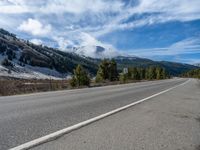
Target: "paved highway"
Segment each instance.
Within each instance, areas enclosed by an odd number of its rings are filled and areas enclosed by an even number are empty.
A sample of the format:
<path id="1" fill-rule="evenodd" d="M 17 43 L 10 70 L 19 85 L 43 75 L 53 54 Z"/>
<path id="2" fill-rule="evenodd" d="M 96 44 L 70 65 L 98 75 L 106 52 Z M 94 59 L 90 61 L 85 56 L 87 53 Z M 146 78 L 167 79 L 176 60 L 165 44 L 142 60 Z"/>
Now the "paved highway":
<path id="1" fill-rule="evenodd" d="M 200 150 L 200 81 L 194 80 L 193 79 L 185 84 L 151 99 L 140 104 L 115 114 L 96 122 L 67 134 L 56 140 L 44 144 L 34 148 L 33 150 L 53 150 L 57 149 L 66 150 L 135 150 Z"/>
<path id="2" fill-rule="evenodd" d="M 32 140 L 51 133 L 86 120 L 115 109 L 147 97 L 185 82 L 188 79 L 171 79 L 169 80 L 155 81 L 138 83 L 103 87 L 82 89 L 78 90 L 61 91 L 57 92 L 50 92 L 26 95 L 4 97 L 0 97 L 0 149 L 6 149 L 11 148 Z M 131 119 L 129 114 L 127 119 Z M 127 118 L 123 118 L 119 119 L 119 120 Z"/>

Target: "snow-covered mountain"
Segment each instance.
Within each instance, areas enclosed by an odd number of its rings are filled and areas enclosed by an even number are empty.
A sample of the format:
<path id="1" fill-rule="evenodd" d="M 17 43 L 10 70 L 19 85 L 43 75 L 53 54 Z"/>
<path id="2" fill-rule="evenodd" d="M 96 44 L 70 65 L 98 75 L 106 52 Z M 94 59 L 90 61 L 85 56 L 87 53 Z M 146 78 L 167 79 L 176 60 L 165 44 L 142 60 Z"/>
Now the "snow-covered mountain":
<path id="1" fill-rule="evenodd" d="M 73 73 L 73 69 L 79 64 L 80 64 L 90 72 L 94 74 L 96 72 L 97 66 L 92 60 L 81 57 L 74 53 L 69 53 L 60 51 L 57 49 L 51 48 L 49 47 L 36 45 L 28 41 L 23 40 L 16 37 L 16 35 L 12 34 L 7 31 L 0 29 L 0 76 L 4 76 L 24 78 L 65 78 L 69 76 Z"/>
<path id="2" fill-rule="evenodd" d="M 119 54 L 116 51 L 111 48 L 107 47 L 92 45 L 88 45 L 86 46 L 76 47 L 72 48 L 72 52 L 73 52 L 81 56 L 84 56 L 88 57 L 101 59 L 104 58 L 108 58 L 115 57 Z"/>

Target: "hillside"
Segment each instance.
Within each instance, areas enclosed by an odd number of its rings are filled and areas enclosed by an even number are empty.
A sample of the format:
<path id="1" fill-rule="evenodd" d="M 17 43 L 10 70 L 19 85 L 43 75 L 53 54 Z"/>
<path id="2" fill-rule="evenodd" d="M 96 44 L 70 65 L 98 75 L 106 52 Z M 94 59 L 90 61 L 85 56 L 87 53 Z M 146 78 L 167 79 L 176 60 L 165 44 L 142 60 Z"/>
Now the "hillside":
<path id="1" fill-rule="evenodd" d="M 60 51 L 60 50 L 41 45 L 36 45 L 28 41 L 17 38 L 17 36 L 2 29 L 0 29 L 0 76 L 7 76 L 19 78 L 65 78 L 73 73 L 73 69 L 80 63 L 91 75 L 95 75 L 98 67 L 98 63 L 102 60 L 99 58 L 91 58 L 84 56 L 78 52 L 83 52 L 87 47 L 74 48 L 74 52 L 72 53 Z M 125 67 L 141 67 L 158 66 L 163 67 L 172 75 L 178 75 L 183 73 L 192 69 L 199 68 L 196 66 L 185 64 L 170 62 L 163 61 L 159 62 L 144 58 L 135 57 L 129 56 L 119 56 L 114 58 L 118 65 L 118 69 L 121 70 Z M 94 53 L 100 56 L 105 57 L 104 53 L 105 49 L 99 46 L 90 46 L 90 48 L 94 48 Z"/>
<path id="2" fill-rule="evenodd" d="M 74 53 L 69 53 L 60 51 L 56 49 L 40 45 L 36 45 L 27 41 L 17 38 L 16 35 L 10 33 L 0 28 L 0 65 L 6 57 L 11 64 L 6 66 L 5 65 L 1 65 L 0 69 L 1 69 L 0 75 L 1 75 L 5 74 L 8 70 L 8 68 L 11 72 L 6 75 L 11 76 L 18 76 L 22 75 L 23 78 L 23 74 L 28 77 L 33 77 L 33 78 L 38 76 L 38 78 L 42 77 L 43 78 L 50 76 L 61 78 L 71 74 L 73 70 L 77 64 L 80 64 L 92 74 L 96 73 L 97 65 L 90 60 L 88 60 Z"/>
<path id="3" fill-rule="evenodd" d="M 154 61 L 149 59 L 136 57 L 129 57 L 119 56 L 114 59 L 116 60 L 118 64 L 118 68 L 121 69 L 125 67 L 129 67 L 133 66 L 138 67 L 142 67 L 157 66 L 165 68 L 168 73 L 174 76 L 176 76 L 193 69 L 199 68 L 197 66 L 186 64 L 178 63 L 174 62 L 162 61 Z"/>
<path id="4" fill-rule="evenodd" d="M 200 80 L 200 69 L 195 69 L 191 70 L 187 72 L 186 72 L 180 76 L 191 78 L 199 78 Z"/>

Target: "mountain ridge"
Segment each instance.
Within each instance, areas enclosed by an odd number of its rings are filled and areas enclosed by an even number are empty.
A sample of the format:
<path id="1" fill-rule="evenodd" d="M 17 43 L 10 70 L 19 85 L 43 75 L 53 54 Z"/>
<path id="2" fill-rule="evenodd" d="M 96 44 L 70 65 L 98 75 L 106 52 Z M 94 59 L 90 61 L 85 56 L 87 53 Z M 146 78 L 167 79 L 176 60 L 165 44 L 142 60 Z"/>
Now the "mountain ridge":
<path id="1" fill-rule="evenodd" d="M 3 29 L 0 29 L 0 76 L 7 76 L 23 78 L 53 78 L 58 79 L 67 77 L 73 74 L 73 70 L 78 64 L 82 65 L 93 77 L 95 75 L 98 68 L 98 65 L 102 59 L 105 55 L 106 48 L 99 46 L 88 46 L 94 48 L 94 54 L 97 54 L 102 57 L 96 58 L 88 57 L 83 55 L 79 52 L 87 48 L 86 46 L 80 50 L 79 48 L 73 49 L 76 51 L 70 52 L 65 52 L 58 49 L 45 46 L 41 45 L 37 45 L 25 40 L 17 38 L 17 36 Z M 154 61 L 146 58 L 142 58 L 133 56 L 116 56 L 112 58 L 115 59 L 118 65 L 118 69 L 121 70 L 125 67 L 140 67 L 159 66 L 165 68 L 170 74 L 174 75 L 178 75 L 189 70 L 194 69 L 199 67 L 191 65 L 172 62 L 162 61 Z M 7 64 L 5 61 L 7 58 Z M 11 62 L 10 66 L 8 62 Z M 4 65 L 2 64 L 4 60 Z"/>

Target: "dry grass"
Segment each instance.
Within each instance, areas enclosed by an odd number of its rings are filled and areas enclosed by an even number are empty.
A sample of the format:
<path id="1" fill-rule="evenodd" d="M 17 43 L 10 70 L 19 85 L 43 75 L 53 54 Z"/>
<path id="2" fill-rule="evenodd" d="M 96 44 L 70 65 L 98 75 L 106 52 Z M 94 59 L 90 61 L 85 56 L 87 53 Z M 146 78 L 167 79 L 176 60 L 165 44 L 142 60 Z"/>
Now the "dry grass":
<path id="1" fill-rule="evenodd" d="M 0 78 L 0 96 L 5 96 L 21 94 L 33 93 L 40 92 L 52 91 L 61 90 L 72 89 L 72 87 L 70 85 L 68 80 L 46 80 L 26 79 L 22 79 L 4 78 Z M 121 84 L 120 81 L 116 81 L 112 82 L 106 81 L 102 83 L 96 83 L 93 81 L 92 80 L 90 87 L 95 87 L 104 86 Z M 126 83 L 141 82 L 139 81 L 135 81 L 131 80 L 126 82 Z M 75 87 L 78 88 L 85 88 L 85 86 L 81 86 L 83 87 Z"/>
<path id="2" fill-rule="evenodd" d="M 0 96 L 14 95 L 18 94 L 22 94 L 38 92 L 52 91 L 59 90 L 67 89 L 69 88 L 69 84 L 67 80 L 28 80 L 10 79 L 0 79 Z"/>

